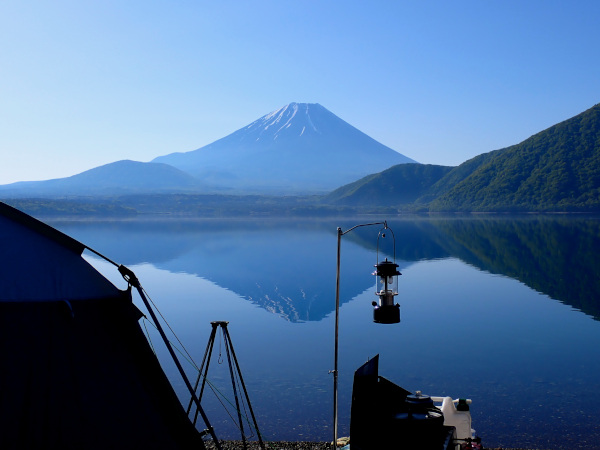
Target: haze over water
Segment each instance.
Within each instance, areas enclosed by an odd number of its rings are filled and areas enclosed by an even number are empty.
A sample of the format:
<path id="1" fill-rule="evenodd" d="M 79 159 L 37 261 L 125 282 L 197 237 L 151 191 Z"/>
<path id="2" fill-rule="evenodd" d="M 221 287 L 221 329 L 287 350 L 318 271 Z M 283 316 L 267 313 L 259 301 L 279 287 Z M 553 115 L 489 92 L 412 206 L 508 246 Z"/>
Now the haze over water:
<path id="1" fill-rule="evenodd" d="M 472 398 L 473 425 L 486 447 L 567 448 L 599 448 L 600 430 L 597 424 L 597 399 L 600 359 L 596 353 L 600 343 L 600 286 L 596 254 L 600 244 L 600 221 L 596 219 L 531 217 L 518 219 L 407 219 L 388 222 L 396 238 L 396 260 L 403 275 L 399 281 L 401 324 L 381 325 L 372 323 L 372 307 L 378 226 L 360 228 L 342 237 L 340 336 L 339 436 L 348 435 L 353 372 L 368 359 L 380 353 L 380 375 L 411 391 Z M 56 222 L 51 224 L 114 260 L 131 268 L 198 365 L 201 363 L 213 321 L 229 321 L 228 327 L 264 440 L 330 440 L 332 435 L 332 380 L 335 283 L 336 229 L 378 220 L 362 217 L 355 220 L 192 220 L 73 222 Z M 219 439 L 240 438 L 233 423 L 211 391 L 204 394 L 203 405 Z M 216 388 L 229 397 L 230 380 L 224 357 L 222 339 L 216 338 L 209 378 Z M 90 261 L 121 288 L 126 285 L 112 266 L 92 256 Z M 188 397 L 171 364 L 165 363 L 165 369 L 186 406 Z M 155 336 L 152 341 L 163 362 L 166 356 Z M 387 247 L 381 256 L 394 257 Z"/>

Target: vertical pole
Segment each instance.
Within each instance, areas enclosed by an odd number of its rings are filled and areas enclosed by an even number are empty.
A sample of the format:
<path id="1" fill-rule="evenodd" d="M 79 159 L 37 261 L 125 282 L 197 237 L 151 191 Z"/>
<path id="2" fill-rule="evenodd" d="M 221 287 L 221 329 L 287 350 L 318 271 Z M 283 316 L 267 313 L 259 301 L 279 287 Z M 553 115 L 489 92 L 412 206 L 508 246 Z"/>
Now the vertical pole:
<path id="1" fill-rule="evenodd" d="M 333 376 L 334 380 L 333 389 L 334 393 L 333 394 L 333 441 L 332 446 L 333 450 L 336 450 L 337 446 L 338 422 L 338 346 L 339 324 L 339 298 L 340 276 L 341 237 L 343 233 L 341 228 L 337 227 L 337 262 L 336 277 L 335 322 L 334 354 L 334 365 Z"/>
<path id="2" fill-rule="evenodd" d="M 340 303 L 339 299 L 340 289 L 340 272 L 341 250 L 341 238 L 344 234 L 348 233 L 356 228 L 374 225 L 384 225 L 387 229 L 387 222 L 374 222 L 376 223 L 359 224 L 343 232 L 340 226 L 337 229 L 337 257 L 336 280 L 336 294 L 335 317 L 335 329 L 334 352 L 334 367 L 333 374 L 334 378 L 333 419 L 333 442 L 332 444 L 333 450 L 336 450 L 337 446 L 338 424 L 338 347 L 339 325 L 339 309 Z"/>

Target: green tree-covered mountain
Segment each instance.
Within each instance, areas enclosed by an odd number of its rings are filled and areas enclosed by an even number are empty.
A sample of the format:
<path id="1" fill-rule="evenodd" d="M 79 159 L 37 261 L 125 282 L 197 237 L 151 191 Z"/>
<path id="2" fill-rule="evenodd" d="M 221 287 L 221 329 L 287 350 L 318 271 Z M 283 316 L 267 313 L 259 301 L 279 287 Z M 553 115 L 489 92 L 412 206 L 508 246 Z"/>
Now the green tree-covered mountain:
<path id="1" fill-rule="evenodd" d="M 434 184 L 438 182 L 452 171 L 453 167 L 435 165 L 415 164 L 400 164 L 392 167 L 382 172 L 370 175 L 347 185 L 340 187 L 323 198 L 322 202 L 343 205 L 369 204 L 375 206 L 404 205 L 413 203 L 428 193 Z"/>
<path id="2" fill-rule="evenodd" d="M 523 210 L 546 211 L 550 210 L 573 211 L 600 210 L 600 104 L 592 108 L 568 120 L 558 124 L 533 136 L 521 143 L 507 148 L 479 156 L 459 166 L 435 187 L 439 195 L 429 204 L 432 210 L 467 210 L 472 211 Z M 456 176 L 462 170 L 462 177 Z"/>
<path id="3" fill-rule="evenodd" d="M 547 129 L 516 145 L 477 156 L 454 168 L 409 164 L 404 167 L 396 166 L 378 174 L 374 174 L 338 189 L 323 199 L 329 203 L 358 206 L 376 202 L 403 207 L 410 203 L 412 208 L 417 209 L 425 207 L 431 211 L 566 211 L 600 211 L 600 104 L 572 118 Z"/>

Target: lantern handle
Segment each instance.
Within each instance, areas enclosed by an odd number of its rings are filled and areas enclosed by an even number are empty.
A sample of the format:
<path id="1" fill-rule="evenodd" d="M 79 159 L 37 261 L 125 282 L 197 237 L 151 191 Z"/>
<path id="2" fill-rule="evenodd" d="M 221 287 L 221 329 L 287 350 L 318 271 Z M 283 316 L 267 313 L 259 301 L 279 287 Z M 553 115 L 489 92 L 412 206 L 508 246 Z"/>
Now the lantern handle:
<path id="1" fill-rule="evenodd" d="M 395 264 L 396 256 L 395 239 L 395 235 L 392 229 L 387 225 L 387 221 L 385 222 L 384 223 L 384 227 L 380 229 L 377 239 L 377 250 L 376 254 L 377 260 L 377 265 L 379 262 L 379 241 L 380 237 L 385 238 L 385 230 L 389 230 L 390 233 L 391 231 L 393 243 L 393 261 Z"/>

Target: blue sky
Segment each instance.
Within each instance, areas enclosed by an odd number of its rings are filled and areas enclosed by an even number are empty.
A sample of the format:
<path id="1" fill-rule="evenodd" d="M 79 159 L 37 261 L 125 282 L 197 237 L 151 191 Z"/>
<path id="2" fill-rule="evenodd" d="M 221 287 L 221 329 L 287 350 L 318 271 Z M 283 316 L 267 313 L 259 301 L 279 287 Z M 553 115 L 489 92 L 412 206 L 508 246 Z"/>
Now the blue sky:
<path id="1" fill-rule="evenodd" d="M 293 1 L 114 0 L 3 0 L 0 4 L 0 183 L 63 177 L 121 159 L 147 161 L 164 154 L 194 150 L 231 133 L 271 111 L 291 102 L 318 103 L 380 142 L 420 162 L 455 166 L 479 154 L 514 144 L 554 124 L 570 118 L 600 102 L 600 2 L 594 0 L 362 1 Z"/>

